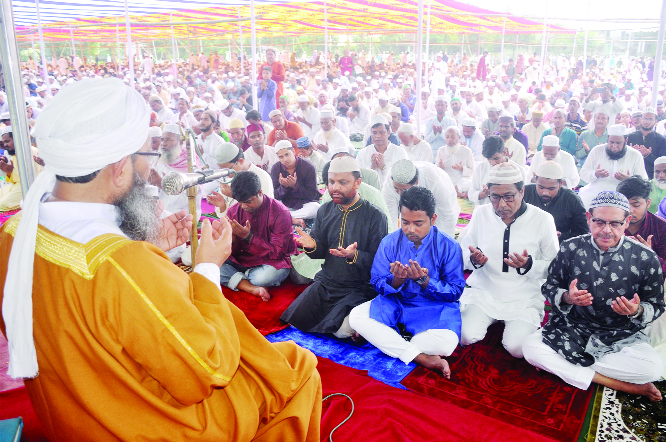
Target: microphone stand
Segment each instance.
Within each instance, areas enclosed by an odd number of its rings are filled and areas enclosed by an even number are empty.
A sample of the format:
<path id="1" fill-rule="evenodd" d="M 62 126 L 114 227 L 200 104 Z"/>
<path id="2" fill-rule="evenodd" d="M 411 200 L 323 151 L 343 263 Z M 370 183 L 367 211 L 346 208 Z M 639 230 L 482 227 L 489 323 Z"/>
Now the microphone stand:
<path id="1" fill-rule="evenodd" d="M 197 186 L 191 186 L 187 191 L 189 210 L 193 217 L 192 227 L 190 232 L 191 254 L 192 270 L 196 266 L 195 259 L 198 243 L 197 215 L 196 204 Z M 188 173 L 194 173 L 193 167 L 191 137 L 192 133 L 191 129 L 185 129 L 185 133 L 183 133 L 183 129 L 179 125 L 181 133 L 181 142 L 185 140 L 187 155 L 188 169 Z"/>

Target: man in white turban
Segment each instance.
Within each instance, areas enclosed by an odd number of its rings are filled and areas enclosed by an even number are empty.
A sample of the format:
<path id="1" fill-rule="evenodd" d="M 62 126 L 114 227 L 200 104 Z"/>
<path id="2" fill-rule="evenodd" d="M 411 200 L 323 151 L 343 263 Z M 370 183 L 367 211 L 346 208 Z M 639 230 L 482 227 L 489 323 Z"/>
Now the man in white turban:
<path id="1" fill-rule="evenodd" d="M 204 222 L 194 270 L 189 276 L 173 266 L 162 252 L 185 242 L 193 220 L 182 211 L 159 222 L 158 206 L 144 185 L 150 171 L 149 112 L 143 97 L 116 79 L 75 81 L 47 104 L 33 131 L 46 165 L 24 198 L 23 211 L 5 223 L 0 231 L 0 279 L 3 283 L 1 328 L 10 342 L 9 376 L 32 379 L 25 384 L 49 440 L 273 440 L 277 439 L 319 441 L 321 391 L 315 356 L 291 343 L 269 344 L 236 308 L 220 292 L 219 268 L 230 254 L 232 229 L 227 221 Z"/>

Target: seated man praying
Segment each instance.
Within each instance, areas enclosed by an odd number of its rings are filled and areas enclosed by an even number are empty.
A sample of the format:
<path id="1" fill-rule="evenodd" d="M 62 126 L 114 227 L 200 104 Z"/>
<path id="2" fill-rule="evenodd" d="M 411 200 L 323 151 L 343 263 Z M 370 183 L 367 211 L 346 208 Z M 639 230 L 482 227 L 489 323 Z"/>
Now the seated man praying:
<path id="1" fill-rule="evenodd" d="M 665 311 L 663 276 L 657 255 L 642 243 L 623 235 L 631 220 L 629 201 L 620 192 L 604 191 L 592 199 L 587 217 L 591 233 L 565 241 L 549 269 L 547 280 L 541 291 L 552 306 L 548 324 L 525 340 L 523 351 L 526 359 L 530 364 L 555 374 L 569 384 L 584 390 L 593 382 L 619 391 L 646 396 L 653 401 L 661 400 L 662 394 L 652 383 L 660 378 L 664 371 L 663 361 L 651 346 L 649 337 L 643 330 Z"/>
<path id="2" fill-rule="evenodd" d="M 430 191 L 422 187 L 413 187 L 400 194 L 400 207 L 401 228 L 383 239 L 375 256 L 372 269 L 372 283 L 379 295 L 374 299 L 354 308 L 350 315 L 350 327 L 387 355 L 398 358 L 406 364 L 413 361 L 425 367 L 437 371 L 449 379 L 451 371 L 448 362 L 440 356 L 449 356 L 457 347 L 460 335 L 461 319 L 458 300 L 465 285 L 461 262 L 461 248 L 454 239 L 440 232 L 436 226 L 435 199 Z M 395 329 L 402 329 L 412 337 L 408 343 Z"/>
<path id="3" fill-rule="evenodd" d="M 474 212 L 466 235 L 462 241 L 463 261 L 465 268 L 473 271 L 467 280 L 467 286 L 460 300 L 462 319 L 461 343 L 468 346 L 485 338 L 488 327 L 499 320 L 505 323 L 502 344 L 513 357 L 523 357 L 522 342 L 539 328 L 544 315 L 544 297 L 539 290 L 547 274 L 548 266 L 557 253 L 559 244 L 552 215 L 524 202 L 523 169 L 513 162 L 499 164 L 490 170 L 487 184 L 491 204 L 480 206 Z"/>
<path id="4" fill-rule="evenodd" d="M 271 297 L 266 287 L 279 286 L 289 275 L 291 267 L 290 255 L 296 254 L 291 225 L 291 216 L 288 209 L 280 202 L 263 194 L 259 177 L 253 172 L 243 171 L 237 173 L 231 185 L 232 197 L 239 202 L 231 206 L 226 215 L 233 231 L 232 254 L 220 269 L 221 283 L 234 290 L 239 289 L 257 296 L 267 302 Z"/>

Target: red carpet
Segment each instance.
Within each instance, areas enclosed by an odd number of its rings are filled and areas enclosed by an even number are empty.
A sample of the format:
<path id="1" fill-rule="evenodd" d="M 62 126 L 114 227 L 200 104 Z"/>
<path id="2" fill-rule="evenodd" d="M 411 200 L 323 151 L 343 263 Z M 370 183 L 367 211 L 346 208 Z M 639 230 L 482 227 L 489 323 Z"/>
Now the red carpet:
<path id="1" fill-rule="evenodd" d="M 38 419 L 34 412 L 25 387 L 21 387 L 16 389 L 5 391 L 0 394 L 0 420 L 22 416 L 24 423 L 24 427 L 21 441 L 26 442 L 48 442 L 44 432 Z"/>
<path id="2" fill-rule="evenodd" d="M 443 404 L 451 404 L 501 421 L 507 424 L 533 431 L 560 441 L 575 441 L 580 431 L 593 390 L 583 391 L 566 384 L 558 378 L 544 371 L 538 371 L 524 360 L 512 358 L 501 345 L 502 324 L 491 327 L 485 340 L 464 348 L 458 347 L 448 360 L 453 371 L 450 381 L 418 366 L 401 383 L 413 391 L 441 400 Z"/>
<path id="3" fill-rule="evenodd" d="M 227 287 L 222 287 L 225 297 L 243 311 L 249 320 L 264 336 L 270 333 L 276 332 L 288 327 L 288 324 L 281 323 L 279 319 L 282 314 L 307 286 L 305 285 L 296 285 L 288 279 L 278 287 L 274 287 L 268 288 L 271 298 L 269 301 L 265 302 L 258 297 L 242 291 L 235 292 Z"/>
<path id="4" fill-rule="evenodd" d="M 355 407 L 353 416 L 333 434 L 333 440 L 342 441 L 382 442 L 391 441 L 447 441 L 481 442 L 486 441 L 503 442 L 553 442 L 551 439 L 503 421 L 460 408 L 452 403 L 419 395 L 409 391 L 396 389 L 367 376 L 366 372 L 346 367 L 323 358 L 319 358 L 318 369 L 322 377 L 323 397 L 336 392 L 345 393 L 353 399 Z M 323 402 L 321 433 L 321 441 L 328 441 L 328 436 L 332 429 L 348 416 L 351 410 L 351 405 L 348 399 L 340 396 L 335 396 Z"/>

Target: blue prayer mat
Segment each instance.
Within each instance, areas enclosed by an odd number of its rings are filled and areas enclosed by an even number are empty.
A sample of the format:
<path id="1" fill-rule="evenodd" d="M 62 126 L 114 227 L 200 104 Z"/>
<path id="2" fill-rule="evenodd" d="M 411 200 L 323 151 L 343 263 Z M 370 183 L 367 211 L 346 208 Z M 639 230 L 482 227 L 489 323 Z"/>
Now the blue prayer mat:
<path id="1" fill-rule="evenodd" d="M 369 343 L 360 346 L 347 342 L 319 334 L 312 334 L 303 332 L 290 326 L 284 330 L 265 336 L 271 342 L 281 342 L 291 340 L 302 347 L 312 351 L 315 355 L 329 359 L 335 362 L 355 369 L 366 370 L 370 376 L 391 386 L 402 389 L 407 389 L 399 383 L 417 366 L 413 362 L 407 365 L 398 359 L 386 355 Z"/>

